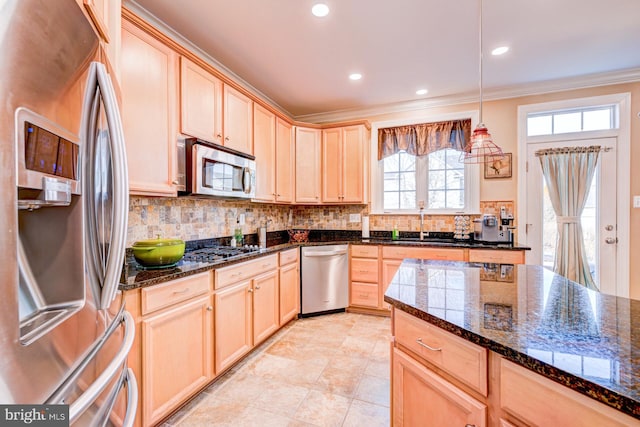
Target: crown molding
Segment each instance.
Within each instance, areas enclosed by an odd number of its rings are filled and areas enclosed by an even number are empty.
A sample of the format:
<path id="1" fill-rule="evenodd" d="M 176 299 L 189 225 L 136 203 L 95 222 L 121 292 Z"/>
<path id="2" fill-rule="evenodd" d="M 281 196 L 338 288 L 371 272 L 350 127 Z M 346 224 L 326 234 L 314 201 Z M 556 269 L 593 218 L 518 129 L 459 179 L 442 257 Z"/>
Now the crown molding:
<path id="1" fill-rule="evenodd" d="M 185 49 L 195 54 L 226 77 L 228 79 L 233 81 L 280 113 L 283 116 L 293 120 L 292 114 L 262 92 L 250 84 L 185 37 L 133 0 L 124 0 L 122 5 L 137 15 L 165 36 L 170 38 L 176 43 Z"/>
<path id="2" fill-rule="evenodd" d="M 559 79 L 526 84 L 507 86 L 491 89 L 483 89 L 483 101 L 488 101 L 513 98 L 594 87 L 628 83 L 640 81 L 640 68 L 633 68 L 624 70 Z M 297 121 L 316 123 L 320 124 L 339 121 L 359 119 L 385 114 L 421 110 L 432 108 L 478 102 L 478 93 L 464 93 L 432 98 L 377 105 L 369 107 L 338 110 L 329 112 L 301 115 L 292 117 Z"/>

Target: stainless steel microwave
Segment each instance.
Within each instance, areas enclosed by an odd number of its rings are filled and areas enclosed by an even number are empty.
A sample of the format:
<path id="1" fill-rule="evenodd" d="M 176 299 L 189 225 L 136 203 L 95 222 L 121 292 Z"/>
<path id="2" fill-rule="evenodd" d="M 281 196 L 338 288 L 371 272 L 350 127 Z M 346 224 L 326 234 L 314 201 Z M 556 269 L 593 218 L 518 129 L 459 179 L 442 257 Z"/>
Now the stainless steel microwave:
<path id="1" fill-rule="evenodd" d="M 236 198 L 255 198 L 255 188 L 256 174 L 255 157 L 217 144 L 194 138 L 185 138 L 183 147 L 178 146 L 179 174 L 178 190 L 180 195 L 209 196 Z"/>

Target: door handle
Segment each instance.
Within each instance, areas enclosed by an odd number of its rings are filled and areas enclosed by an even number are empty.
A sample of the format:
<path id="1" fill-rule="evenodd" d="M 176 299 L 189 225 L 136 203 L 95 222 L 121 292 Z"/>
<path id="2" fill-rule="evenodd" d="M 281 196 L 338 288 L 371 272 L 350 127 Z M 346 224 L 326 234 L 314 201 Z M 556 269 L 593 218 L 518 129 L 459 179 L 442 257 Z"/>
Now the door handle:
<path id="1" fill-rule="evenodd" d="M 618 243 L 618 238 L 610 237 L 606 238 L 605 239 L 605 243 L 610 244 L 614 244 Z"/>

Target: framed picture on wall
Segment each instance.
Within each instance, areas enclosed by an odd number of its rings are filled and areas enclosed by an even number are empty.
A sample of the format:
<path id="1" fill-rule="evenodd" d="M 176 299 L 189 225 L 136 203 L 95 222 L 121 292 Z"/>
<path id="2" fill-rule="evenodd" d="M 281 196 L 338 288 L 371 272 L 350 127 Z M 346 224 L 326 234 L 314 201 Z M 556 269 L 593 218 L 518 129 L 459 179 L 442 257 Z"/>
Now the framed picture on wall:
<path id="1" fill-rule="evenodd" d="M 498 160 L 490 161 L 484 163 L 484 178 L 489 179 L 512 178 L 512 153 L 504 153 L 504 157 Z"/>

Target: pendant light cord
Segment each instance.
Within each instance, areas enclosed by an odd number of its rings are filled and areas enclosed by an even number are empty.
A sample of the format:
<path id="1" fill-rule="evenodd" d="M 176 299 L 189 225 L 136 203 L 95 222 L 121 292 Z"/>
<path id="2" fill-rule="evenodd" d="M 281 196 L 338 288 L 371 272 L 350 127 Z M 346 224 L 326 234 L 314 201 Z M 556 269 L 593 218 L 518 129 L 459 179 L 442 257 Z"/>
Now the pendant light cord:
<path id="1" fill-rule="evenodd" d="M 483 37 L 482 14 L 482 0 L 479 0 L 479 87 L 480 91 L 479 112 L 479 123 L 482 124 L 483 122 L 483 108 L 482 104 L 483 96 L 483 87 L 482 83 L 483 77 Z"/>

